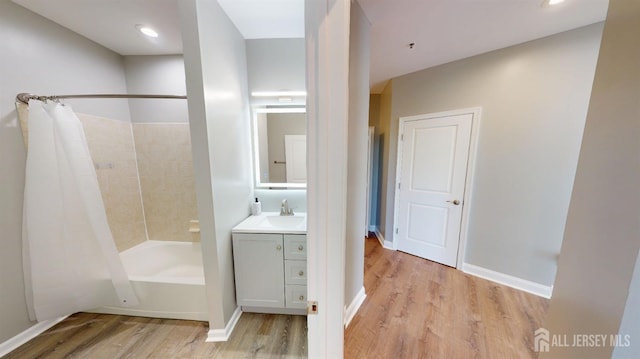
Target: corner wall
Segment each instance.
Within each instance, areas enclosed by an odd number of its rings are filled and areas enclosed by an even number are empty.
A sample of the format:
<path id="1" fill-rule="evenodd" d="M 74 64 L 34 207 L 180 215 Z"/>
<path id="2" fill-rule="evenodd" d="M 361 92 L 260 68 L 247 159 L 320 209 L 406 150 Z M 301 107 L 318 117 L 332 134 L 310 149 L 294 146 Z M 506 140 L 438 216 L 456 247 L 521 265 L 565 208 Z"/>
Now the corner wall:
<path id="1" fill-rule="evenodd" d="M 553 284 L 578 157 L 602 30 L 602 23 L 585 27 L 413 73 L 393 79 L 390 85 L 393 91 L 388 136 L 385 129 L 385 140 L 382 221 L 385 240 L 392 241 L 394 228 L 394 208 L 398 123 L 400 117 L 473 107 L 482 107 L 473 189 L 473 198 L 470 210 L 465 263 L 549 287 Z M 382 94 L 383 109 L 386 94 Z"/>
<path id="2" fill-rule="evenodd" d="M 611 0 L 605 25 L 579 160 L 560 258 L 556 286 L 549 310 L 546 327 L 552 334 L 565 335 L 570 338 L 575 334 L 591 334 L 616 335 L 619 331 L 640 247 L 640 151 L 640 45 L 637 39 L 640 28 L 640 2 L 625 0 Z M 540 358 L 603 358 L 611 356 L 613 349 L 608 343 L 594 348 L 575 347 L 551 347 L 549 353 L 541 354 Z M 621 351 L 617 357 L 636 358 L 631 351 Z M 639 338 L 633 337 L 630 342 L 637 347 Z M 631 319 L 637 328 L 638 317 Z M 623 326 L 622 330 L 630 330 L 630 326 Z"/>
<path id="3" fill-rule="evenodd" d="M 220 337 L 211 339 L 223 340 L 236 308 L 235 291 L 231 246 L 231 228 L 248 216 L 253 187 L 250 148 L 250 119 L 249 115 L 245 42 L 241 35 L 216 1 L 202 0 L 180 0 L 180 11 L 182 26 L 190 125 L 191 130 L 198 212 L 200 223 L 210 327 L 211 333 L 220 333 Z"/>
<path id="4" fill-rule="evenodd" d="M 128 94 L 153 94 L 186 95 L 184 60 L 182 55 L 151 55 L 149 56 L 124 56 L 124 64 Z M 129 99 L 129 104 L 131 115 L 131 121 L 135 123 L 159 122 L 174 123 L 189 123 L 187 101 L 180 99 Z"/>
<path id="5" fill-rule="evenodd" d="M 368 178 L 367 167 L 368 155 L 369 87 L 370 49 L 370 25 L 361 8 L 357 2 L 353 2 L 351 6 L 350 20 L 349 59 L 349 101 L 347 171 L 346 247 L 345 252 L 345 303 L 347 307 L 347 322 L 355 312 L 364 299 L 364 238 L 367 234 L 366 211 L 367 184 Z"/>
<path id="6" fill-rule="evenodd" d="M 28 318 L 25 302 L 21 253 L 22 204 L 26 153 L 15 109 L 15 97 L 18 92 L 30 92 L 40 94 L 126 92 L 124 71 L 121 56 L 9 1 L 0 1 L 0 80 L 0 153 L 0 172 L 2 186 L 0 186 L 0 231 L 1 235 L 0 264 L 0 287 L 2 291 L 0 298 L 0 344 L 33 325 Z M 126 100 L 78 100 L 69 102 L 77 112 L 129 121 L 129 110 Z"/>

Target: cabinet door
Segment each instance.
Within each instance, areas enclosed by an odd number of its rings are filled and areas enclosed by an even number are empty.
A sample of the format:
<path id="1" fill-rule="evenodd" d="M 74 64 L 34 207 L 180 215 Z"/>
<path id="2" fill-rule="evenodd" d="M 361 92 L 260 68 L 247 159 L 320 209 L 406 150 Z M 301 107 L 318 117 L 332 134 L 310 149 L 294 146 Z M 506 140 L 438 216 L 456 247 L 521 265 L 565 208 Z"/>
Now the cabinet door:
<path id="1" fill-rule="evenodd" d="M 236 286 L 236 295 L 238 304 L 242 306 L 267 307 L 276 307 L 281 308 L 285 306 L 284 296 L 285 290 L 284 286 L 283 237 L 279 234 L 233 234 L 234 267 Z"/>

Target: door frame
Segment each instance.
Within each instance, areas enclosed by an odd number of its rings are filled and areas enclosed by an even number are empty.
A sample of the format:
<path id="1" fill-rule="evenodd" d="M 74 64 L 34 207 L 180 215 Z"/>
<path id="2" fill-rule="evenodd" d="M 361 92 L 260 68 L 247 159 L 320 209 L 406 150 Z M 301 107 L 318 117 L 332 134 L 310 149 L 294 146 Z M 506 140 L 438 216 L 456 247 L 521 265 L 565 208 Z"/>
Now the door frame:
<path id="1" fill-rule="evenodd" d="M 368 131 L 367 172 L 366 195 L 366 215 L 364 236 L 367 237 L 369 232 L 371 219 L 372 189 L 373 169 L 374 139 L 375 131 L 375 127 L 369 125 Z"/>
<path id="2" fill-rule="evenodd" d="M 474 107 L 433 113 L 402 117 L 399 118 L 399 125 L 398 129 L 396 171 L 394 207 L 394 227 L 392 231 L 393 235 L 393 249 L 397 250 L 398 241 L 397 234 L 398 225 L 400 192 L 397 190 L 401 175 L 403 154 L 403 144 L 402 137 L 404 133 L 405 122 L 417 120 L 426 120 L 459 115 L 472 114 L 471 132 L 464 190 L 462 213 L 456 263 L 456 268 L 461 269 L 463 264 L 468 232 L 470 208 L 472 201 L 472 196 L 478 141 L 478 135 L 481 118 L 481 107 Z"/>

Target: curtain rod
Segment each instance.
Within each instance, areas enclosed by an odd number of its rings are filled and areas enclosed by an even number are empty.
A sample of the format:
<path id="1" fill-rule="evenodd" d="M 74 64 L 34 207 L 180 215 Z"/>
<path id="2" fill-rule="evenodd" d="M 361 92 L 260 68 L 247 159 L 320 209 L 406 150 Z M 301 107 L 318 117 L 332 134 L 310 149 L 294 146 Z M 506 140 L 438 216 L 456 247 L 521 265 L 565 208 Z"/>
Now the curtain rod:
<path id="1" fill-rule="evenodd" d="M 28 104 L 30 99 L 35 99 L 43 101 L 73 98 L 108 98 L 112 99 L 117 98 L 127 98 L 142 99 L 146 98 L 151 99 L 187 99 L 187 96 L 183 95 L 162 95 L 140 94 L 89 94 L 67 95 L 55 95 L 43 96 L 27 93 L 21 93 L 16 96 L 16 100 L 26 104 Z"/>

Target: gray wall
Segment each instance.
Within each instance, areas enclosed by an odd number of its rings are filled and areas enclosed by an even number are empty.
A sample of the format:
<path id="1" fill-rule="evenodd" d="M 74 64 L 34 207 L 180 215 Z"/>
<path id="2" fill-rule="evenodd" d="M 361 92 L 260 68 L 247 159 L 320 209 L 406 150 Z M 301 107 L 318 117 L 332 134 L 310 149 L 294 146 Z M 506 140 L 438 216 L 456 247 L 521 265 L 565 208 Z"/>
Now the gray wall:
<path id="1" fill-rule="evenodd" d="M 210 329 L 224 329 L 236 308 L 231 242 L 231 228 L 248 216 L 253 184 L 251 167 L 250 142 L 251 135 L 248 99 L 245 42 L 241 35 L 216 1 L 202 0 L 180 1 L 184 54 L 186 74 L 190 125 L 191 130 L 195 177 L 204 261 L 204 266 L 210 318 Z"/>
<path id="2" fill-rule="evenodd" d="M 369 76 L 370 60 L 370 25 L 361 8 L 357 2 L 352 2 L 350 18 L 349 61 L 349 95 L 347 173 L 346 245 L 345 250 L 345 305 L 349 305 L 364 286 L 364 243 L 366 219 L 366 204 L 368 173 L 367 174 L 368 146 Z"/>
<path id="3" fill-rule="evenodd" d="M 14 105 L 15 95 L 20 92 L 31 92 L 41 94 L 87 93 L 106 92 L 126 92 L 122 57 L 9 1 L 0 1 L 0 112 L 0 172 L 0 287 L 0 343 L 31 326 L 27 314 L 24 293 L 21 254 L 22 201 L 24 185 L 25 151 Z M 126 100 L 79 100 L 68 101 L 76 111 L 128 121 L 129 112 Z"/>
<path id="4" fill-rule="evenodd" d="M 637 338 L 640 338 L 640 321 L 637 319 L 640 318 L 640 252 L 638 257 L 637 257 L 629 289 L 629 294 L 626 303 L 619 332 L 622 338 L 631 340 L 628 347 L 623 346 L 615 347 L 612 358 L 617 359 L 634 359 L 640 357 L 640 343 Z"/>
<path id="5" fill-rule="evenodd" d="M 385 133 L 386 191 L 386 200 L 383 209 L 385 239 L 392 239 L 397 149 L 398 121 L 399 117 L 480 106 L 482 110 L 469 223 L 465 262 L 481 267 L 548 286 L 553 284 L 564 228 L 601 36 L 602 24 L 597 24 L 413 73 L 392 80 L 392 106 L 389 136 Z"/>
<path id="6" fill-rule="evenodd" d="M 566 334 L 570 338 L 574 333 L 595 334 L 616 334 L 619 330 L 640 245 L 640 192 L 637 187 L 640 182 L 640 61 L 640 42 L 636 39 L 640 29 L 640 1 L 612 0 L 606 20 L 578 165 L 560 258 L 555 290 L 551 301 L 546 324 L 551 333 Z M 599 348 L 553 348 L 540 358 L 599 358 L 610 357 L 613 348 L 607 345 Z M 633 324 L 637 332 L 638 318 L 632 318 Z M 637 309 L 626 313 L 632 316 Z M 630 338 L 637 343 L 640 338 Z"/>
<path id="7" fill-rule="evenodd" d="M 186 95 L 186 89 L 183 55 L 161 55 L 157 56 L 124 56 L 124 61 L 127 89 L 130 94 L 155 94 Z M 188 122 L 187 101 L 179 99 L 130 99 L 129 104 L 132 122 L 138 123 L 153 122 L 184 123 Z"/>

